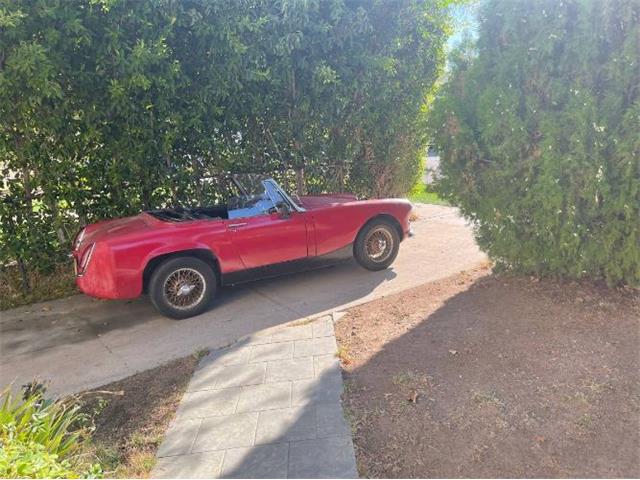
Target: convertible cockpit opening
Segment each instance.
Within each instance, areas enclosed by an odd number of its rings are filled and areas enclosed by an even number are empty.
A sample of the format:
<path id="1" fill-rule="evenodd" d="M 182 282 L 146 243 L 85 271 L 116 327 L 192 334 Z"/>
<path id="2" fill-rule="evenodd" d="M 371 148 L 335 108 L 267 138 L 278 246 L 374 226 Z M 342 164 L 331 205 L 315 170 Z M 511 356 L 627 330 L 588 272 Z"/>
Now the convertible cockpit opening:
<path id="1" fill-rule="evenodd" d="M 199 220 L 211 220 L 228 219 L 228 210 L 225 204 L 224 206 L 202 207 L 187 208 L 179 207 L 155 210 L 145 212 L 161 220 L 171 222 L 179 222 Z"/>
<path id="2" fill-rule="evenodd" d="M 217 220 L 241 218 L 247 218 L 277 212 L 279 204 L 286 204 L 291 210 L 304 211 L 302 207 L 291 199 L 279 186 L 274 180 L 265 176 L 252 174 L 233 175 L 225 186 L 216 181 L 217 186 L 222 188 L 215 196 L 215 200 L 225 202 L 209 207 L 180 207 L 152 210 L 145 212 L 161 220 L 169 222 L 183 222 L 201 220 Z"/>

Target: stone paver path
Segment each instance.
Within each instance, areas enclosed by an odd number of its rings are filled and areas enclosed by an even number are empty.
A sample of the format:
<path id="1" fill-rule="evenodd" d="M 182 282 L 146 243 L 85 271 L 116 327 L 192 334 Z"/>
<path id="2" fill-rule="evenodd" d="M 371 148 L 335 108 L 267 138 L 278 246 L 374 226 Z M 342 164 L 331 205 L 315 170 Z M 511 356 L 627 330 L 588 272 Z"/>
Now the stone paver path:
<path id="1" fill-rule="evenodd" d="M 203 358 L 191 381 L 157 454 L 159 458 L 152 476 L 169 478 L 356 478 L 357 473 L 351 433 L 344 417 L 340 399 L 343 384 L 339 364 L 333 323 L 338 313 L 311 321 L 299 321 L 257 333 L 226 348 L 214 351 Z"/>

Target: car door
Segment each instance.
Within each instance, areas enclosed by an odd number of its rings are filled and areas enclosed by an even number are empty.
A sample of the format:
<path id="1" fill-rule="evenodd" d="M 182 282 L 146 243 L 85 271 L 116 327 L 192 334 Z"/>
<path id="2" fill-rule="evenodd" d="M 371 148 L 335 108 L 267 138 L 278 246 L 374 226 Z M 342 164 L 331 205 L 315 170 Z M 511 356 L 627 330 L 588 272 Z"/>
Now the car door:
<path id="1" fill-rule="evenodd" d="M 236 212 L 230 211 L 230 219 L 226 221 L 231 236 L 231 240 L 237 251 L 246 269 L 255 268 L 304 258 L 308 257 L 308 250 L 306 216 L 305 212 L 292 211 L 287 215 L 282 215 L 275 211 L 275 202 L 265 193 L 265 198 L 255 202 L 256 208 L 245 208 Z"/>

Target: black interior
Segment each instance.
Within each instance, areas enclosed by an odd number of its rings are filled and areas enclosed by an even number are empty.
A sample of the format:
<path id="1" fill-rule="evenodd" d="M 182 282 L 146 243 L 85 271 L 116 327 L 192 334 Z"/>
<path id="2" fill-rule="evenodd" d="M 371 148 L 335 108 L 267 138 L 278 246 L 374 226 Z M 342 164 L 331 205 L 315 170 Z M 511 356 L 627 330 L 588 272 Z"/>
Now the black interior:
<path id="1" fill-rule="evenodd" d="M 146 212 L 161 220 L 175 222 L 206 219 L 228 219 L 228 209 L 226 205 L 216 205 L 214 206 L 188 208 L 180 207 L 176 207 L 169 209 L 150 210 Z"/>

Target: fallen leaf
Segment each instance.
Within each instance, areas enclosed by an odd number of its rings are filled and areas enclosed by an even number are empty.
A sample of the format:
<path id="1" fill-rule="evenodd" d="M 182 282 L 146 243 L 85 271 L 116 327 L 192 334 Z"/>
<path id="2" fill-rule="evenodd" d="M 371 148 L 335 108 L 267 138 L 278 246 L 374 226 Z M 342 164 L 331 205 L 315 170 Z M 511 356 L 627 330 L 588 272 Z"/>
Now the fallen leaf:
<path id="1" fill-rule="evenodd" d="M 415 404 L 417 401 L 419 395 L 417 391 L 413 390 L 409 397 L 406 399 L 410 402 Z"/>

